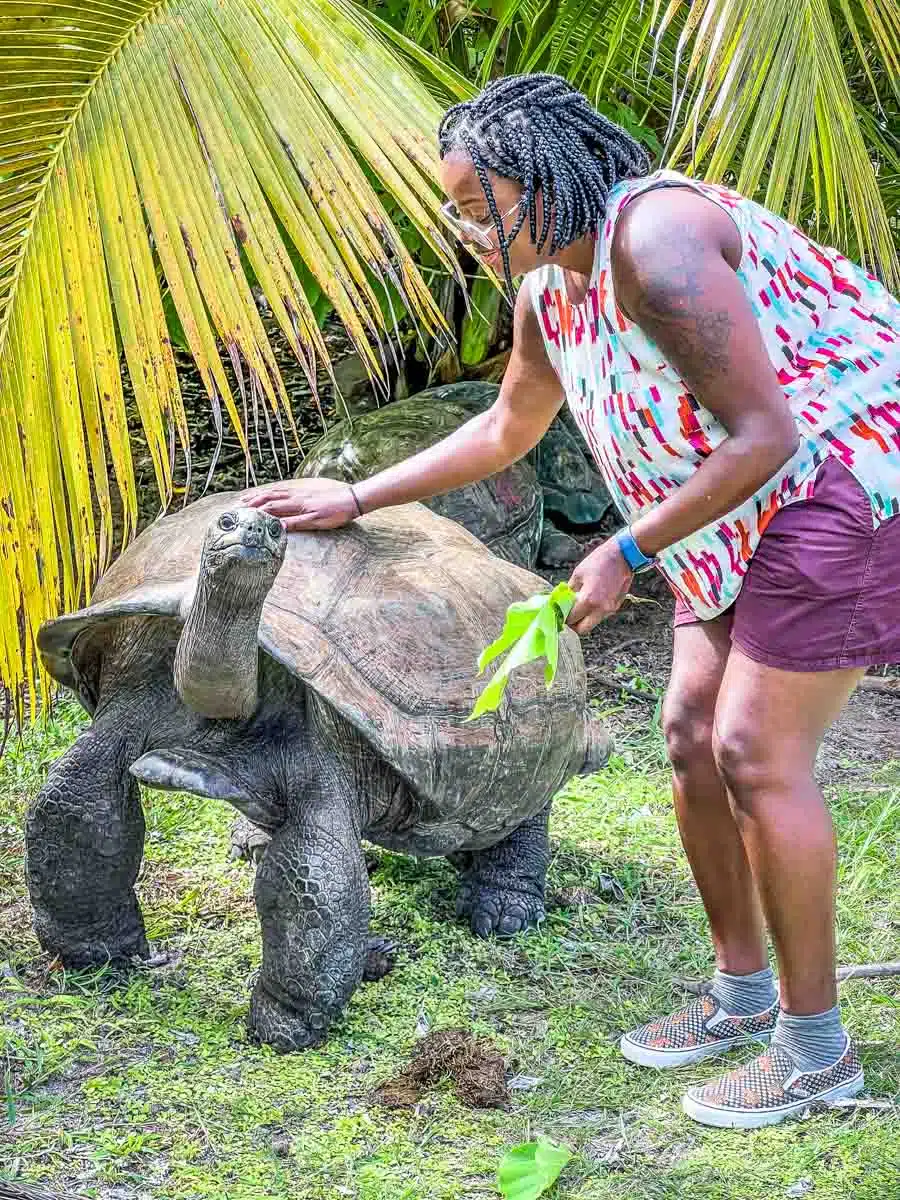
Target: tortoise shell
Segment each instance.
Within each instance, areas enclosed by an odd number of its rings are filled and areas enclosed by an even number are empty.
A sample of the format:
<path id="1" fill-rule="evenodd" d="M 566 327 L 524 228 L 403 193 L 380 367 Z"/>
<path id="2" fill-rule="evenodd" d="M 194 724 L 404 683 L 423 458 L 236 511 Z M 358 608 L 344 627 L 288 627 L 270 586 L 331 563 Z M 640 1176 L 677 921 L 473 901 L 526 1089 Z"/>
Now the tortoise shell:
<path id="1" fill-rule="evenodd" d="M 354 483 L 411 456 L 456 431 L 467 420 L 490 406 L 498 393 L 495 385 L 480 383 L 438 386 L 336 425 L 313 446 L 297 474 L 302 477 L 327 477 Z M 543 494 L 533 464 L 525 458 L 489 478 L 427 501 L 427 506 L 440 515 L 460 523 L 500 557 L 521 566 L 532 567 L 536 562 L 543 526 Z"/>
<path id="2" fill-rule="evenodd" d="M 463 488 L 428 502 L 430 508 L 464 525 L 500 556 L 527 567 L 535 565 L 542 525 L 533 516 L 542 504 L 543 515 L 558 515 L 570 526 L 596 526 L 613 506 L 605 485 L 593 466 L 583 437 L 565 412 L 555 419 L 537 447 L 524 459 L 485 482 Z M 499 389 L 496 384 L 467 381 L 431 388 L 335 426 L 315 444 L 298 473 L 302 476 L 322 476 L 355 482 L 434 444 L 495 402 Z"/>
<path id="3" fill-rule="evenodd" d="M 476 676 L 478 653 L 500 632 L 508 605 L 547 588 L 540 578 L 495 557 L 470 533 L 418 504 L 373 513 L 338 531 L 288 534 L 285 562 L 264 604 L 259 633 L 261 649 L 301 680 L 361 733 L 376 753 L 391 764 L 430 806 L 435 820 L 454 820 L 475 830 L 495 823 L 500 809 L 514 825 L 546 804 L 548 781 L 560 786 L 583 763 L 586 747 L 586 681 L 579 639 L 567 629 L 561 635 L 558 677 L 549 693 L 539 663 L 515 673 L 500 710 L 467 724 L 466 719 L 484 682 Z M 37 641 L 45 664 L 54 678 L 76 690 L 89 710 L 98 702 L 94 686 L 108 633 L 125 617 L 158 615 L 183 621 L 191 608 L 206 528 L 237 501 L 237 493 L 212 495 L 154 523 L 126 550 L 99 582 L 88 608 L 44 625 Z"/>

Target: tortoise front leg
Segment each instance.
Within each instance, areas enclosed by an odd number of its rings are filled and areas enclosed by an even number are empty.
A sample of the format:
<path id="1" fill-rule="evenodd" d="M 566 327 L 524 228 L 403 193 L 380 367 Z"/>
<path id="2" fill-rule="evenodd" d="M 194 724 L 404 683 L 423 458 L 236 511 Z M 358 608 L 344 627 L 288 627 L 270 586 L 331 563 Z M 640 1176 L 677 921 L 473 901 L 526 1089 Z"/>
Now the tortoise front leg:
<path id="1" fill-rule="evenodd" d="M 369 886 L 358 826 L 347 800 L 330 795 L 318 803 L 296 805 L 285 825 L 274 834 L 256 873 L 255 896 L 262 929 L 262 967 L 251 998 L 249 1024 L 258 1039 L 285 1053 L 322 1043 L 332 1020 L 339 1015 L 363 976 L 369 915 Z"/>
<path id="2" fill-rule="evenodd" d="M 143 851 L 145 826 L 138 785 L 128 772 L 128 750 L 120 730 L 101 721 L 86 729 L 64 756 L 55 762 L 29 812 L 26 827 L 26 871 L 37 936 L 44 950 L 59 956 L 65 965 L 74 968 L 148 955 L 148 947 L 143 922 L 134 889 Z"/>

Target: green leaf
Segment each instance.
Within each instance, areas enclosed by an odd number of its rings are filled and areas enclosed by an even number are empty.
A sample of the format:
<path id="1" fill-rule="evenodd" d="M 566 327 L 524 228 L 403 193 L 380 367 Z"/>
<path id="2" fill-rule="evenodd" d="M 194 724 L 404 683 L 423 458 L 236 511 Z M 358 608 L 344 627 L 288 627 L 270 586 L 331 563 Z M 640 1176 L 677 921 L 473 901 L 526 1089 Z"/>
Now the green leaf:
<path id="1" fill-rule="evenodd" d="M 168 287 L 163 293 L 162 301 L 166 324 L 171 341 L 182 352 L 189 353 L 190 347 L 182 323 Z"/>
<path id="2" fill-rule="evenodd" d="M 539 611 L 547 604 L 548 596 L 540 595 L 527 600 L 510 605 L 507 611 L 505 626 L 500 636 L 483 651 L 478 660 L 479 674 L 483 673 L 487 666 L 496 658 L 516 642 L 530 627 Z"/>
<path id="3" fill-rule="evenodd" d="M 546 659 L 545 678 L 548 688 L 553 684 L 558 666 L 559 634 L 576 600 L 576 595 L 567 583 L 560 583 L 548 594 L 541 594 L 508 606 L 504 628 L 499 637 L 482 652 L 478 664 L 480 673 L 503 652 L 509 649 L 509 654 L 478 698 L 468 720 L 473 720 L 499 707 L 512 671 L 542 657 Z"/>
<path id="4" fill-rule="evenodd" d="M 535 1200 L 551 1187 L 572 1156 L 568 1148 L 554 1143 L 542 1137 L 538 1142 L 524 1143 L 509 1150 L 502 1161 L 498 1171 L 498 1188 L 506 1200 Z"/>
<path id="5" fill-rule="evenodd" d="M 460 358 L 463 363 L 471 366 L 479 364 L 486 358 L 495 339 L 499 319 L 501 311 L 502 295 L 495 282 L 485 275 L 479 275 L 474 282 L 471 294 L 471 309 L 462 322 L 460 345 Z"/>

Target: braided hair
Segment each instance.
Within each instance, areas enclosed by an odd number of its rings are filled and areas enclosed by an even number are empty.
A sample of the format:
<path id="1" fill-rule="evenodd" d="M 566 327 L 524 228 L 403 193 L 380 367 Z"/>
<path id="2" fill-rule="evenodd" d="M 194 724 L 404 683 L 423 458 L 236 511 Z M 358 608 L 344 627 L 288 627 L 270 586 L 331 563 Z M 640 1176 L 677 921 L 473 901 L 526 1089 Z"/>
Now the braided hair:
<path id="1" fill-rule="evenodd" d="M 496 230 L 510 296 L 514 293 L 509 261 L 509 247 L 529 217 L 531 240 L 540 252 L 548 242 L 550 255 L 599 227 L 604 217 L 608 192 L 623 178 L 647 175 L 651 160 L 640 144 L 623 129 L 600 114 L 580 92 L 559 76 L 541 73 L 505 77 L 490 83 L 475 99 L 452 106 L 443 117 L 438 132 L 440 159 L 463 150 L 471 159 L 483 189 Z M 507 237 L 488 175 L 488 169 L 524 185 L 516 222 Z M 538 235 L 534 198 L 539 189 L 543 196 L 543 221 Z"/>

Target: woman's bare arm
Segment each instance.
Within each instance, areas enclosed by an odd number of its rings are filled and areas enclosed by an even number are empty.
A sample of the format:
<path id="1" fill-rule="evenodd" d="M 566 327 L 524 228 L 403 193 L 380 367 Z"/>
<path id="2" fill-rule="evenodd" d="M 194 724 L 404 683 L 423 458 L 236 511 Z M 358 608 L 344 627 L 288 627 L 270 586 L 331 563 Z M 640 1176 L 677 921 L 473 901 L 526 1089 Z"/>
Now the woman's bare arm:
<path id="1" fill-rule="evenodd" d="M 429 498 L 491 476 L 527 454 L 547 431 L 563 402 L 564 392 L 544 350 L 543 340 L 525 283 L 519 291 L 515 307 L 513 348 L 497 400 L 490 409 L 467 422 L 454 433 L 424 451 L 353 486 L 363 512 Z M 333 528 L 346 523 L 358 515 L 355 502 L 348 486 L 334 481 L 311 479 L 268 485 L 246 493 L 245 502 L 279 516 L 289 530 Z"/>
<path id="2" fill-rule="evenodd" d="M 688 189 L 664 189 L 636 198 L 623 214 L 615 234 L 611 258 L 618 304 L 658 346 L 701 404 L 718 418 L 728 434 L 683 486 L 631 526 L 641 551 L 652 556 L 737 507 L 777 472 L 798 448 L 798 431 L 765 346 L 755 316 L 736 272 L 741 253 L 739 232 L 729 217 L 708 199 Z"/>

